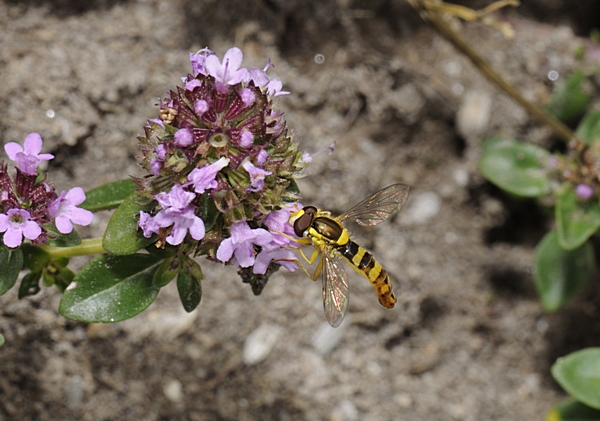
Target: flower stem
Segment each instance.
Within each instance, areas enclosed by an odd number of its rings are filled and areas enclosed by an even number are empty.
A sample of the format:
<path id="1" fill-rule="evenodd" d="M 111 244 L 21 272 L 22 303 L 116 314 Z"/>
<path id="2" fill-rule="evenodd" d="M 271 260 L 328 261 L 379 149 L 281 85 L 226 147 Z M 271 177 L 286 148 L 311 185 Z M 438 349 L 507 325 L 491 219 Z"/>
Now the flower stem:
<path id="1" fill-rule="evenodd" d="M 82 240 L 82 243 L 76 246 L 68 247 L 40 246 L 44 251 L 50 254 L 52 258 L 82 256 L 86 255 L 103 254 L 107 252 L 102 246 L 102 238 L 94 238 L 90 239 Z"/>
<path id="2" fill-rule="evenodd" d="M 508 82 L 493 69 L 491 65 L 480 56 L 459 33 L 453 30 L 442 16 L 438 5 L 438 9 L 432 7 L 432 3 L 425 0 L 409 0 L 409 2 L 421 15 L 423 19 L 430 22 L 438 32 L 454 45 L 459 51 L 469 58 L 474 65 L 493 83 L 511 97 L 541 122 L 549 126 L 554 132 L 559 137 L 573 150 L 580 151 L 585 148 L 585 142 L 563 123 L 526 99 Z M 451 6 L 444 3 L 442 4 L 446 6 Z"/>

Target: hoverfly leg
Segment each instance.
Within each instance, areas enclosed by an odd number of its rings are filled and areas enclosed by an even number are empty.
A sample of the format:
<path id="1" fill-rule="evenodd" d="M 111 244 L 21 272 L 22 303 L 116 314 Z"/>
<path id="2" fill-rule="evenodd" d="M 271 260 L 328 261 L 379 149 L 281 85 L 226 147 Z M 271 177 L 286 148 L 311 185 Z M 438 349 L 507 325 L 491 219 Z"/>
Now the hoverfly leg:
<path id="1" fill-rule="evenodd" d="M 316 267 L 314 275 L 312 277 L 313 281 L 316 281 L 321 273 L 323 269 L 323 263 L 325 259 L 323 254 L 323 256 Z M 315 249 L 316 254 L 318 255 L 318 249 Z M 316 258 L 315 253 L 312 254 L 314 255 L 310 257 L 312 257 Z"/>
<path id="2" fill-rule="evenodd" d="M 280 231 L 271 231 L 277 234 L 281 235 L 290 240 L 301 245 L 311 245 L 312 241 L 308 238 L 299 238 L 293 237 Z M 291 247 L 289 248 L 293 248 L 295 247 Z"/>
<path id="3" fill-rule="evenodd" d="M 314 274 L 310 274 L 310 272 L 302 265 L 298 259 L 277 259 L 282 260 L 292 261 L 298 265 L 313 281 L 316 281 L 322 270 L 323 264 L 322 258 L 320 261 L 316 269 Z M 285 248 L 297 250 L 305 261 L 307 263 L 311 266 L 320 254 L 320 250 L 317 248 L 314 249 L 312 254 L 310 258 L 306 256 L 301 248 L 297 247 L 285 247 Z"/>
<path id="4" fill-rule="evenodd" d="M 302 249 L 299 249 L 300 252 L 303 257 L 309 265 L 313 264 L 315 260 L 316 260 L 320 253 L 320 249 L 315 247 L 311 256 L 310 259 L 307 258 Z M 322 263 L 320 263 L 320 266 L 322 266 Z"/>
<path id="5" fill-rule="evenodd" d="M 301 247 L 288 246 L 283 248 L 297 250 L 305 261 L 310 265 L 312 265 L 320 254 L 321 250 L 316 247 L 314 248 L 310 258 L 307 257 Z M 323 261 L 321 260 L 318 265 L 313 275 L 302 265 L 298 259 L 278 259 L 281 260 L 292 261 L 298 265 L 313 281 L 316 281 L 322 270 L 323 266 Z M 278 231 L 273 231 L 289 239 L 302 246 L 309 246 L 313 244 L 313 241 L 309 238 L 295 238 L 288 235 L 282 232 Z"/>
<path id="6" fill-rule="evenodd" d="M 313 277 L 307 269 L 302 265 L 298 259 L 286 258 L 280 258 L 282 259 L 277 259 L 277 261 L 285 261 L 292 262 L 298 265 L 307 276 L 312 279 Z"/>

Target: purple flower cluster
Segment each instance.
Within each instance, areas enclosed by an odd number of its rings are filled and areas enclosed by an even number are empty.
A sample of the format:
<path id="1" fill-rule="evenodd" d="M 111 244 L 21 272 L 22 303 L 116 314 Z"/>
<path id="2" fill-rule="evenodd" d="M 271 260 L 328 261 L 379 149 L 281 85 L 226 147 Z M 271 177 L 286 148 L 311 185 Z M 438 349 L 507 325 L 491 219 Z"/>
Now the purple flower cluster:
<path id="1" fill-rule="evenodd" d="M 38 133 L 31 133 L 26 138 L 23 146 L 13 142 L 7 143 L 4 147 L 9 159 L 17 163 L 14 177 L 9 176 L 6 163 L 0 164 L 0 233 L 4 233 L 3 241 L 6 246 L 13 248 L 20 246 L 24 237 L 30 240 L 35 244 L 43 244 L 48 236 L 46 223 L 54 223 L 60 233 L 67 234 L 72 232 L 74 223 L 81 225 L 90 225 L 94 215 L 89 211 L 76 207 L 85 200 L 85 194 L 81 188 L 77 187 L 57 195 L 53 186 L 45 182 L 47 176 L 38 174 L 38 167 L 42 161 L 53 159 L 53 154 L 40 154 L 43 141 Z"/>
<path id="2" fill-rule="evenodd" d="M 144 136 L 138 137 L 142 150 L 141 164 L 149 173 L 147 177 L 137 180 L 142 196 L 157 203 L 152 212 L 141 212 L 139 226 L 146 238 L 157 235 L 157 246 L 168 244 L 175 246 L 186 245 L 187 252 L 206 255 L 211 260 L 238 264 L 242 267 L 252 267 L 255 274 L 264 274 L 274 261 L 291 270 L 296 268 L 293 252 L 286 248 L 295 244 L 286 235 L 295 235 L 288 223 L 290 211 L 300 198 L 294 179 L 300 176 L 310 161 L 293 140 L 287 129 L 283 114 L 276 109 L 275 98 L 289 93 L 282 90 L 282 81 L 268 77 L 267 70 L 273 65 L 269 62 L 264 69 L 241 67 L 244 54 L 237 48 L 230 48 L 221 60 L 212 51 L 205 49 L 190 54 L 192 73 L 182 79 L 183 84 L 160 101 L 159 119 L 148 120 Z"/>

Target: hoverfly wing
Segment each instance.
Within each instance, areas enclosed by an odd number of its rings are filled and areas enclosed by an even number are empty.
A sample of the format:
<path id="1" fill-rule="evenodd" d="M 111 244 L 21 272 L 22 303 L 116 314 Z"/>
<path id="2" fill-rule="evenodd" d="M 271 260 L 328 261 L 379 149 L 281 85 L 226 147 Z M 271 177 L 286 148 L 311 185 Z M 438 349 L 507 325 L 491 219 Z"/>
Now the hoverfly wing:
<path id="1" fill-rule="evenodd" d="M 376 225 L 386 220 L 401 209 L 408 199 L 409 191 L 409 187 L 403 184 L 395 184 L 378 191 L 338 217 L 339 222 L 349 219 L 354 219 L 359 225 L 368 226 Z"/>
<path id="2" fill-rule="evenodd" d="M 327 320 L 333 328 L 340 325 L 347 311 L 349 300 L 349 291 L 347 274 L 343 268 L 341 259 L 337 256 L 329 257 L 327 251 L 323 252 L 324 267 L 322 274 L 323 289 L 322 290 L 325 315 Z"/>

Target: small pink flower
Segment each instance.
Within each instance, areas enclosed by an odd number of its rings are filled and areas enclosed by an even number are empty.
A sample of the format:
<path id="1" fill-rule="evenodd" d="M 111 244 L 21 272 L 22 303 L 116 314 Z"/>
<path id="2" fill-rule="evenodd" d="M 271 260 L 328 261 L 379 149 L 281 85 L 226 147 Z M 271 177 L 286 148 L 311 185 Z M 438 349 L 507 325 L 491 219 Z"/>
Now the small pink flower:
<path id="1" fill-rule="evenodd" d="M 195 168 L 188 176 L 188 180 L 193 184 L 195 192 L 201 194 L 207 190 L 216 188 L 217 184 L 216 177 L 219 171 L 224 168 L 229 164 L 229 159 L 223 157 L 212 164 L 207 164 L 200 168 Z"/>
<path id="2" fill-rule="evenodd" d="M 278 245 L 273 244 L 264 246 L 256 258 L 253 268 L 253 273 L 258 274 L 265 274 L 272 260 L 280 264 L 288 270 L 292 272 L 299 268 L 295 262 L 296 257 L 292 251 L 287 249 L 282 248 Z"/>
<path id="3" fill-rule="evenodd" d="M 140 211 L 139 226 L 142 229 L 144 237 L 149 238 L 154 234 L 158 234 L 160 227 L 151 215 L 143 211 Z"/>
<path id="4" fill-rule="evenodd" d="M 5 232 L 4 237 L 4 244 L 10 248 L 14 248 L 21 245 L 23 236 L 30 240 L 35 240 L 43 231 L 37 222 L 30 220 L 31 216 L 28 211 L 21 209 L 11 209 L 5 214 L 0 214 L 0 232 Z"/>
<path id="5" fill-rule="evenodd" d="M 225 53 L 222 64 L 216 55 L 208 55 L 204 61 L 204 66 L 208 75 L 212 76 L 215 78 L 217 90 L 223 93 L 228 92 L 230 86 L 238 83 L 247 78 L 248 72 L 246 68 L 240 68 L 243 60 L 243 52 L 238 48 L 235 47 L 230 49 Z"/>
<path id="6" fill-rule="evenodd" d="M 290 92 L 281 90 L 283 85 L 281 81 L 274 79 L 269 78 L 266 72 L 267 68 L 273 66 L 269 64 L 264 69 L 260 69 L 256 67 L 251 67 L 249 71 L 249 79 L 254 82 L 254 84 L 262 89 L 266 89 L 268 94 L 273 97 L 283 95 L 289 94 Z"/>
<path id="7" fill-rule="evenodd" d="M 247 161 L 242 164 L 242 166 L 250 175 L 251 186 L 246 190 L 251 191 L 260 191 L 264 186 L 264 181 L 265 177 L 273 173 L 264 170 L 253 165 L 250 161 Z"/>
<path id="8" fill-rule="evenodd" d="M 265 246 L 272 242 L 272 234 L 263 228 L 251 229 L 245 220 L 232 225 L 230 229 L 231 236 L 223 240 L 219 246 L 216 256 L 221 262 L 229 262 L 234 255 L 240 267 L 248 267 L 253 265 L 255 260 L 254 245 Z"/>
<path id="9" fill-rule="evenodd" d="M 35 175 L 39 164 L 44 160 L 49 160 L 55 157 L 51 154 L 40 154 L 43 142 L 41 136 L 37 133 L 30 133 L 25 139 L 23 148 L 20 144 L 13 142 L 9 142 L 3 147 L 11 160 L 17 162 L 21 171 L 29 175 Z"/>
<path id="10" fill-rule="evenodd" d="M 281 246 L 296 246 L 297 244 L 292 240 L 278 233 L 282 233 L 292 237 L 296 237 L 293 227 L 289 222 L 291 212 L 296 211 L 302 207 L 299 203 L 289 204 L 287 207 L 272 212 L 266 216 L 263 222 L 273 233 L 274 237 L 274 242 Z"/>
<path id="11" fill-rule="evenodd" d="M 72 223 L 84 226 L 89 225 L 93 218 L 93 213 L 87 210 L 76 207 L 85 201 L 86 196 L 82 188 L 76 186 L 67 192 L 62 191 L 58 198 L 49 205 L 48 210 L 50 217 L 54 218 L 57 229 L 63 234 L 67 234 L 73 231 Z"/>
<path id="12" fill-rule="evenodd" d="M 202 48 L 198 52 L 194 53 L 190 53 L 190 60 L 192 64 L 192 70 L 194 77 L 200 74 L 207 75 L 205 65 L 206 58 L 211 55 L 216 54 L 208 48 Z"/>
<path id="13" fill-rule="evenodd" d="M 194 207 L 191 203 L 195 197 L 194 193 L 186 191 L 183 186 L 175 184 L 169 193 L 160 193 L 155 197 L 162 208 L 152 220 L 150 220 L 140 213 L 140 225 L 144 231 L 144 236 L 148 233 L 155 232 L 155 225 L 164 228 L 168 227 L 172 225 L 171 233 L 165 240 L 172 245 L 178 245 L 182 243 L 188 231 L 193 239 L 200 240 L 205 237 L 205 228 L 204 223 L 201 218 L 195 215 L 194 211 Z"/>

